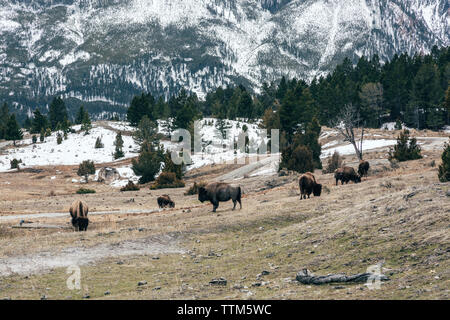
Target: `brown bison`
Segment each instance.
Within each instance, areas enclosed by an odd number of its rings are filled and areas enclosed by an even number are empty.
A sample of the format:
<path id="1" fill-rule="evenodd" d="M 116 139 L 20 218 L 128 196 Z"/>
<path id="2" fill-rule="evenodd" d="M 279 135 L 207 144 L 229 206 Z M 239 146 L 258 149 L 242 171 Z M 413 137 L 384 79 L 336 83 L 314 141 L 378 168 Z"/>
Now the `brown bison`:
<path id="1" fill-rule="evenodd" d="M 169 195 L 165 194 L 157 198 L 157 201 L 160 208 L 166 208 L 164 207 L 174 208 L 175 206 L 175 202 L 170 199 Z"/>
<path id="2" fill-rule="evenodd" d="M 362 177 L 366 175 L 367 175 L 368 171 L 370 167 L 369 162 L 364 160 L 361 160 L 359 164 L 358 170 L 358 174 Z"/>
<path id="3" fill-rule="evenodd" d="M 226 183 L 213 182 L 203 187 L 199 187 L 198 200 L 202 202 L 209 200 L 213 205 L 213 212 L 215 212 L 219 205 L 219 202 L 223 202 L 227 201 L 232 200 L 234 205 L 232 210 L 235 210 L 236 202 L 239 202 L 240 206 L 240 209 L 242 209 L 241 196 L 242 192 L 240 186 L 232 186 Z"/>
<path id="4" fill-rule="evenodd" d="M 69 210 L 70 214 L 72 218 L 71 222 L 75 229 L 75 230 L 82 231 L 87 231 L 87 226 L 88 228 L 89 221 L 87 217 L 88 213 L 88 207 L 84 202 L 79 200 L 75 200 L 72 204 Z"/>
<path id="5" fill-rule="evenodd" d="M 315 178 L 313 174 L 309 172 L 308 172 L 304 174 L 299 178 L 299 186 L 301 195 L 300 199 L 306 199 L 307 194 L 309 199 L 312 192 L 315 196 L 319 196 L 321 195 L 322 185 L 317 183 Z"/>
<path id="6" fill-rule="evenodd" d="M 344 181 L 347 185 L 349 181 L 354 181 L 352 182 L 357 183 L 361 182 L 361 177 L 357 174 L 353 168 L 349 167 L 342 167 L 344 168 L 340 168 L 336 169 L 334 176 L 336 180 L 336 185 L 338 185 L 338 181 L 341 180 L 341 183 L 344 184 Z"/>

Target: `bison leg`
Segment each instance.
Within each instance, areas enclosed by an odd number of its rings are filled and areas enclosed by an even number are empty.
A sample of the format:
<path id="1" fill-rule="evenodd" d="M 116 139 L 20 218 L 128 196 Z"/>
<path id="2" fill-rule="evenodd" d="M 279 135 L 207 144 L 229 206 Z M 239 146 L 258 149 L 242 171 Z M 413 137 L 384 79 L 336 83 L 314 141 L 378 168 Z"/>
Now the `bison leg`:
<path id="1" fill-rule="evenodd" d="M 218 209 L 219 203 L 217 202 L 212 202 L 213 206 L 213 208 L 212 212 L 216 212 L 217 207 Z"/>
<path id="2" fill-rule="evenodd" d="M 234 205 L 232 209 L 234 212 L 236 205 L 237 201 L 235 200 L 233 200 L 233 203 Z"/>
<path id="3" fill-rule="evenodd" d="M 336 187 L 338 184 L 339 179 L 336 179 Z"/>

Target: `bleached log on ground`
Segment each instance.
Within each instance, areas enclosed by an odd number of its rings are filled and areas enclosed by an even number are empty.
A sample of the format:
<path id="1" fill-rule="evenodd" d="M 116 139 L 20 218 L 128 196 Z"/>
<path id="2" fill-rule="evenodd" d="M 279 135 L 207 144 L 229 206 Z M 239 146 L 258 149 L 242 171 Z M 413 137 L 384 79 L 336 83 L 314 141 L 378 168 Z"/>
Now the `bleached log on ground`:
<path id="1" fill-rule="evenodd" d="M 369 280 L 374 280 L 378 279 L 382 281 L 386 281 L 390 279 L 383 274 L 363 273 L 356 274 L 348 276 L 344 274 L 331 274 L 324 276 L 317 276 L 312 273 L 307 269 L 303 269 L 302 271 L 298 272 L 296 276 L 296 280 L 303 284 L 310 284 L 319 285 L 331 283 L 363 283 Z"/>

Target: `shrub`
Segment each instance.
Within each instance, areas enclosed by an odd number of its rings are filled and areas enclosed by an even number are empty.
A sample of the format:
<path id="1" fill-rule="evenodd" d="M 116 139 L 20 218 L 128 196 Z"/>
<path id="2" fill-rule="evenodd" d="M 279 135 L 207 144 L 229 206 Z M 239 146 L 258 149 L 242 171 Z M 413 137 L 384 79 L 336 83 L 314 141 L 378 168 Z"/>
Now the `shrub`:
<path id="1" fill-rule="evenodd" d="M 51 129 L 49 128 L 47 128 L 45 132 L 45 137 L 51 136 Z"/>
<path id="2" fill-rule="evenodd" d="M 40 138 L 40 142 L 44 142 L 45 138 L 45 133 L 43 127 L 41 130 L 39 140 Z"/>
<path id="3" fill-rule="evenodd" d="M 19 164 L 23 162 L 22 161 L 21 159 L 17 160 L 15 157 L 14 159 L 10 161 L 11 170 L 12 169 L 20 169 Z"/>
<path id="4" fill-rule="evenodd" d="M 78 194 L 87 194 L 96 193 L 96 191 L 92 189 L 82 188 L 79 189 L 75 192 Z"/>
<path id="5" fill-rule="evenodd" d="M 154 180 L 156 174 L 160 171 L 161 163 L 163 156 L 160 150 L 153 150 L 153 149 L 150 143 L 144 143 L 143 147 L 137 160 L 132 159 L 132 169 L 135 174 L 142 177 L 139 179 L 139 183 L 143 184 Z"/>
<path id="6" fill-rule="evenodd" d="M 97 137 L 95 144 L 95 148 L 97 149 L 99 148 L 103 148 L 104 146 L 104 144 L 102 142 L 101 137 Z"/>
<path id="7" fill-rule="evenodd" d="M 132 182 L 134 181 L 129 180 L 127 184 L 128 185 L 126 185 L 119 190 L 123 192 L 126 191 L 137 191 L 141 189 L 137 186 L 137 185 Z"/>
<path id="8" fill-rule="evenodd" d="M 86 183 L 88 182 L 88 178 L 89 174 L 95 174 L 95 167 L 94 162 L 89 160 L 84 160 L 79 166 L 77 173 L 78 176 L 84 176 L 85 178 Z"/>
<path id="9" fill-rule="evenodd" d="M 445 182 L 450 181 L 450 144 L 446 143 L 444 150 L 441 157 L 443 163 L 439 165 L 438 177 L 441 182 Z"/>
<path id="10" fill-rule="evenodd" d="M 62 142 L 63 137 L 62 137 L 61 133 L 58 132 L 57 135 L 57 144 L 61 144 Z"/>
<path id="11" fill-rule="evenodd" d="M 293 170 L 297 172 L 302 173 L 314 170 L 314 166 L 312 153 L 310 149 L 306 146 L 302 145 L 297 145 L 294 150 L 294 145 L 291 145 L 285 149 L 282 153 L 282 159 L 280 164 L 280 168 L 284 167 L 289 170 Z"/>
<path id="12" fill-rule="evenodd" d="M 158 177 L 155 182 L 150 188 L 153 189 L 173 188 L 177 188 L 184 187 L 185 183 L 181 180 L 177 179 L 176 174 L 173 172 L 162 172 Z"/>
<path id="13" fill-rule="evenodd" d="M 323 171 L 323 173 L 332 173 L 337 169 L 341 167 L 343 162 L 341 155 L 340 156 L 339 152 L 335 151 L 332 156 L 333 157 L 329 158 L 326 168 Z"/>
<path id="14" fill-rule="evenodd" d="M 394 149 L 389 151 L 389 160 L 391 161 L 395 159 L 401 162 L 404 161 L 413 160 L 422 158 L 421 153 L 421 148 L 417 144 L 417 140 L 414 138 L 409 139 L 409 131 L 407 130 L 402 131 L 397 139 L 397 143 L 394 147 Z"/>
<path id="15" fill-rule="evenodd" d="M 202 181 L 197 184 L 197 182 L 193 182 L 195 183 L 183 194 L 186 195 L 193 195 L 198 194 L 198 191 L 200 187 L 204 187 L 208 184 L 206 183 L 208 182 Z"/>
<path id="16" fill-rule="evenodd" d="M 34 135 L 32 137 L 32 142 L 34 145 L 37 141 L 37 137 L 38 136 Z"/>

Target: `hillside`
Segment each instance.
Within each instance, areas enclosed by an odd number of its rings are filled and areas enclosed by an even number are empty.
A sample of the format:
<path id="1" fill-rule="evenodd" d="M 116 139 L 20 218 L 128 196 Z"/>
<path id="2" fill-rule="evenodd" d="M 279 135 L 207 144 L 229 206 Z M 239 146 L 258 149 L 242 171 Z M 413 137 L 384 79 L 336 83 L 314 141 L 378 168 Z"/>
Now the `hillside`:
<path id="1" fill-rule="evenodd" d="M 122 192 L 107 184 L 91 182 L 86 186 L 97 190 L 96 194 L 82 196 L 90 207 L 90 224 L 87 232 L 77 233 L 70 228 L 68 206 L 78 196 L 73 193 L 85 183 L 71 183 L 76 176 L 76 166 L 46 166 L 15 172 L 11 171 L 0 173 L 2 189 L 0 209 L 0 297 L 21 299 L 241 299 L 448 299 L 450 282 L 448 221 L 450 217 L 449 184 L 437 181 L 437 169 L 444 144 L 448 139 L 448 133 L 412 130 L 422 147 L 423 159 L 401 163 L 393 168 L 386 159 L 386 146 L 366 150 L 366 159 L 372 164 L 368 175 L 360 184 L 336 185 L 332 175 L 315 170 L 316 179 L 324 185 L 322 196 L 300 201 L 296 174 L 281 176 L 269 171 L 245 178 L 241 175 L 254 172 L 253 164 L 232 165 L 210 164 L 191 170 L 186 177 L 186 188 L 153 190 L 143 187 L 140 191 Z M 231 211 L 231 203 L 221 203 L 216 213 L 211 213 L 211 204 L 198 202 L 196 195 L 188 196 L 183 194 L 196 180 L 217 181 L 227 176 L 226 181 L 239 184 L 244 188 L 243 210 Z M 306 268 L 319 275 L 344 272 L 350 274 L 365 272 L 370 267 L 378 265 L 390 280 L 382 283 L 379 290 L 371 290 L 363 284 L 302 285 L 295 280 L 296 273 Z M 325 148 L 347 148 L 333 130 L 324 127 L 320 141 Z M 81 267 L 81 289 L 71 290 L 66 285 L 68 266 Z M 368 133 L 369 141 L 393 141 L 399 131 L 372 129 Z M 176 203 L 175 209 L 157 209 L 156 197 L 167 192 Z M 26 221 L 24 225 L 50 224 L 60 229 L 12 229 L 21 219 Z M 346 164 L 355 167 L 358 163 L 353 154 L 347 153 L 344 160 Z M 209 281 L 222 277 L 227 280 L 226 285 L 210 285 Z M 118 167 L 125 165 L 126 161 L 110 165 Z M 238 169 L 241 176 L 232 177 Z"/>
<path id="2" fill-rule="evenodd" d="M 354 0 L 350 1 L 298 0 L 160 0 L 150 1 L 136 0 L 104 1 L 92 0 L 22 1 L 0 0 L 0 96 L 24 114 L 38 106 L 44 107 L 54 95 L 63 95 L 69 106 L 75 108 L 82 101 L 98 116 L 109 116 L 113 112 L 124 113 L 133 96 L 143 91 L 150 92 L 156 96 L 174 94 L 183 86 L 201 97 L 210 89 L 229 84 L 242 84 L 257 91 L 263 82 L 277 80 L 282 76 L 310 79 L 314 76 L 326 74 L 347 56 L 354 62 L 363 55 L 370 56 L 377 53 L 383 61 L 398 53 L 428 53 L 433 45 L 449 46 L 448 2 L 443 0 Z"/>

